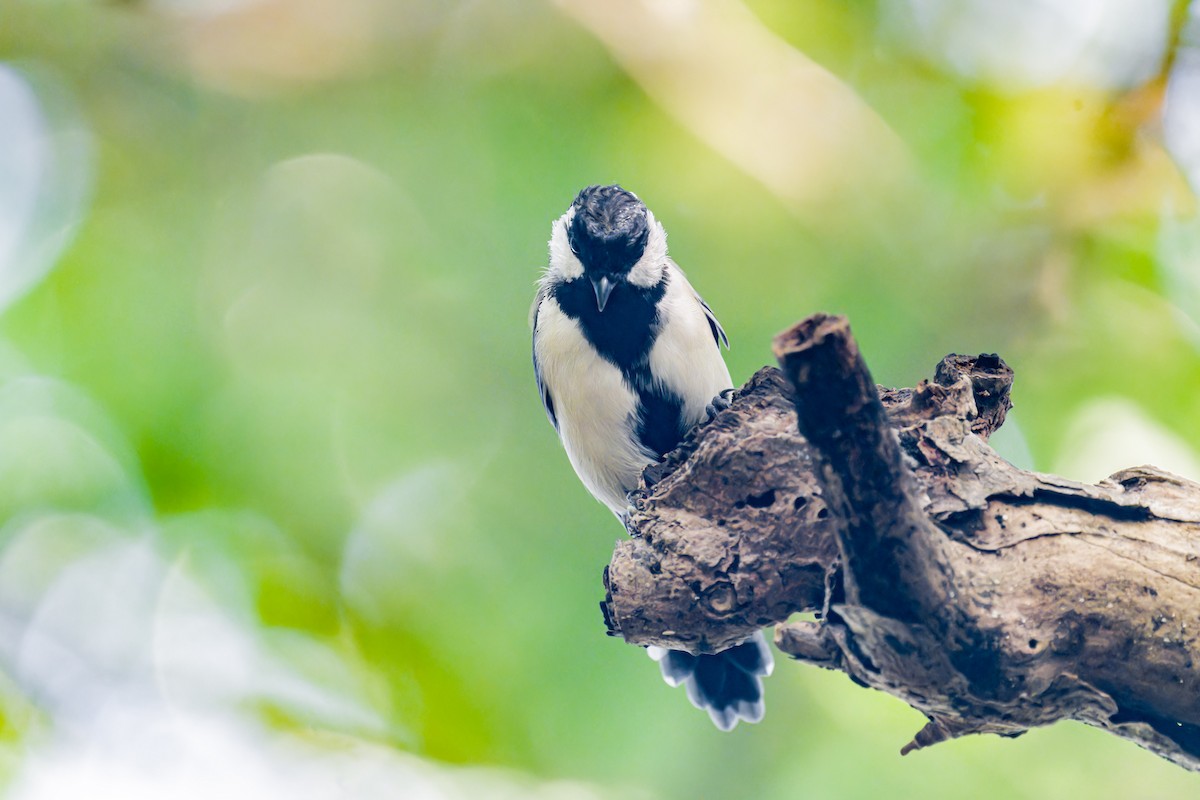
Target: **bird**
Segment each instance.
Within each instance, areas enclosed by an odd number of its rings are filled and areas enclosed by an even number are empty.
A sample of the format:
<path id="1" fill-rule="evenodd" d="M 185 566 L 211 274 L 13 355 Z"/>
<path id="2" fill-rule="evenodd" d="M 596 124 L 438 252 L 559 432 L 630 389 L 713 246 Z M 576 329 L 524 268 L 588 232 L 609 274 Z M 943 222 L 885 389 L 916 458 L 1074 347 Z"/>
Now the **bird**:
<path id="1" fill-rule="evenodd" d="M 629 507 L 629 493 L 636 489 L 644 467 L 662 460 L 692 428 L 711 419 L 715 408 L 727 407 L 733 384 L 719 347 L 730 343 L 714 314 L 668 254 L 666 229 L 635 194 L 616 185 L 591 185 L 581 190 L 566 211 L 552 223 L 548 264 L 540 278 L 531 314 L 534 376 L 546 412 L 582 485 L 625 524 Z M 758 723 L 764 715 L 762 678 L 772 673 L 773 659 L 761 630 L 742 643 L 717 653 L 697 655 L 653 646 L 646 649 L 659 664 L 663 678 L 670 686 L 684 685 L 691 704 L 707 712 L 718 728 L 729 732 L 742 720 Z"/>

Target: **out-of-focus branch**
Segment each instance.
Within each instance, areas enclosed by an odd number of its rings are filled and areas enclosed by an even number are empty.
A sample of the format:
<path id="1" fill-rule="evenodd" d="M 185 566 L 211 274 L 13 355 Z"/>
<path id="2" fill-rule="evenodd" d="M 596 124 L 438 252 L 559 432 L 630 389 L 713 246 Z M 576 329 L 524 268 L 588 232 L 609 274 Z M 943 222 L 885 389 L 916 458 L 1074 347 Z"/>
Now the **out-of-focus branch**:
<path id="1" fill-rule="evenodd" d="M 769 31 L 744 5 L 734 0 L 679 1 L 621 0 L 599 3 L 588 0 L 555 0 L 560 7 L 604 43 L 614 57 L 656 102 L 705 142 L 763 184 L 800 215 L 815 215 L 840 196 L 867 200 L 906 182 L 912 168 L 907 148 L 879 116 L 846 84 Z"/>

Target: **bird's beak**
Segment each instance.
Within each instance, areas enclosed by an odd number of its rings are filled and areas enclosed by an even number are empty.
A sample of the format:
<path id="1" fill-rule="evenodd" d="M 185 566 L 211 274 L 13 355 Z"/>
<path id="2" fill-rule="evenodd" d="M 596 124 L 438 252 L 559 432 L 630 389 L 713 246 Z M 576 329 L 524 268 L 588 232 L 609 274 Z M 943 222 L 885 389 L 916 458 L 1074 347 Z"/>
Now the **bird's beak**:
<path id="1" fill-rule="evenodd" d="M 598 311 L 603 312 L 614 287 L 614 283 L 608 277 L 602 277 L 597 279 L 592 279 L 592 283 L 596 298 Z"/>

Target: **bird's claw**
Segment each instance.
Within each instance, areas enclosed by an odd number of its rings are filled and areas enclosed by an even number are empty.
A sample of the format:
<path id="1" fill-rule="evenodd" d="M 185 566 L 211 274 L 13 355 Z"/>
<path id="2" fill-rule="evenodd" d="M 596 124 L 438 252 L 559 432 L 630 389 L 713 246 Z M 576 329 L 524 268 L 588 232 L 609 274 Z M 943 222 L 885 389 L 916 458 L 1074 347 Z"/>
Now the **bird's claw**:
<path id="1" fill-rule="evenodd" d="M 631 536 L 637 536 L 636 530 L 631 527 L 631 518 L 639 509 L 639 504 L 638 499 L 640 495 L 636 489 L 626 493 L 626 507 L 624 512 L 621 517 L 622 521 L 627 533 Z"/>
<path id="2" fill-rule="evenodd" d="M 728 409 L 731 405 L 733 393 L 736 391 L 732 388 L 724 389 L 705 406 L 709 423 L 722 411 Z"/>

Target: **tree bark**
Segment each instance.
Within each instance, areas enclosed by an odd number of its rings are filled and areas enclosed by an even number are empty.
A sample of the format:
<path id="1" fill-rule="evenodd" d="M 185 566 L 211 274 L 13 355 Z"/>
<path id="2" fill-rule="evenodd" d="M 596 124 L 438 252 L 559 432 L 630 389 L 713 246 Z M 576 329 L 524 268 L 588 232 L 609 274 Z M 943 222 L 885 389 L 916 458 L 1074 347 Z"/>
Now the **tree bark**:
<path id="1" fill-rule="evenodd" d="M 775 351 L 783 371 L 765 367 L 738 392 L 731 407 L 693 433 L 664 463 L 648 468 L 627 523 L 633 538 L 619 543 L 605 574 L 604 613 L 610 632 L 638 645 L 654 644 L 696 653 L 719 651 L 774 623 L 777 647 L 798 660 L 846 672 L 854 681 L 897 695 L 930 719 L 902 753 L 967 733 L 989 732 L 1010 736 L 1063 719 L 1075 719 L 1111 731 L 1191 770 L 1200 768 L 1200 485 L 1151 467 L 1128 468 L 1093 486 L 1021 470 L 1002 460 L 986 443 L 1008 411 L 1012 372 L 997 355 L 947 356 L 929 380 L 910 390 L 875 387 L 844 318 L 816 315 L 775 338 Z M 788 621 L 797 612 L 815 612 L 815 620 Z"/>

